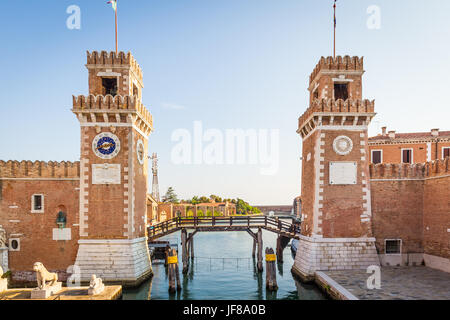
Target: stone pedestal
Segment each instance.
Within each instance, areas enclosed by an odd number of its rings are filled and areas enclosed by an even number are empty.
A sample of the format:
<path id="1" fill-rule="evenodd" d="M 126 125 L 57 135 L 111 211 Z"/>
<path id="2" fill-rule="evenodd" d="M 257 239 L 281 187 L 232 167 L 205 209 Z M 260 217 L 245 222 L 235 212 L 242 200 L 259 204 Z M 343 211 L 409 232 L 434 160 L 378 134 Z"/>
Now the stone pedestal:
<path id="1" fill-rule="evenodd" d="M 103 283 L 98 286 L 94 288 L 91 288 L 91 286 L 88 290 L 88 295 L 97 295 L 102 293 L 105 289 L 105 287 Z"/>
<path id="2" fill-rule="evenodd" d="M 62 284 L 61 282 L 57 282 L 56 284 L 52 286 L 48 286 L 48 287 L 44 289 L 40 289 L 36 288 L 35 289 L 31 291 L 31 299 L 46 299 L 51 296 L 55 294 L 56 294 L 62 290 Z"/>
<path id="3" fill-rule="evenodd" d="M 78 240 L 79 247 L 75 264 L 80 268 L 80 276 L 82 282 L 89 282 L 93 274 L 97 275 L 106 283 L 118 283 L 131 286 L 139 283 L 150 276 L 152 272 L 150 257 L 146 238 L 140 238 L 131 240 Z"/>
<path id="4" fill-rule="evenodd" d="M 316 238 L 300 236 L 299 243 L 294 264 L 292 271 L 305 281 L 310 281 L 314 280 L 315 272 L 318 271 L 341 270 L 364 269 L 373 265 L 379 266 L 380 264 L 375 245 L 375 238 Z"/>
<path id="5" fill-rule="evenodd" d="M 6 279 L 1 279 L 0 277 L 0 293 L 1 293 L 7 290 L 8 288 L 8 280 Z"/>

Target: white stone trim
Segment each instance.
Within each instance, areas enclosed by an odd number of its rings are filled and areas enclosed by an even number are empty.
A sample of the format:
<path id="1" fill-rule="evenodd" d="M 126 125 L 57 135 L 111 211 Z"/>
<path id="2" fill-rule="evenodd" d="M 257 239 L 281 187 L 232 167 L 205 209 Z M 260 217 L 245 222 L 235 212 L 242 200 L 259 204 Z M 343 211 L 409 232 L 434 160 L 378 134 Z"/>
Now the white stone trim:
<path id="1" fill-rule="evenodd" d="M 318 279 L 319 279 L 331 287 L 341 295 L 347 300 L 359 300 L 359 299 L 342 286 L 322 271 L 317 271 L 315 274 Z"/>
<path id="2" fill-rule="evenodd" d="M 450 273 L 450 259 L 432 255 L 426 254 L 424 254 L 424 258 L 425 264 L 428 267 Z"/>
<path id="3" fill-rule="evenodd" d="M 80 168 L 80 192 L 79 201 L 80 205 L 79 212 L 79 232 L 80 236 L 89 236 L 87 231 L 88 225 L 87 221 L 88 219 L 88 200 L 89 194 L 88 190 L 89 184 L 89 174 L 88 174 L 90 166 L 89 165 L 89 159 L 81 159 Z"/>
<path id="4" fill-rule="evenodd" d="M 9 241 L 9 251 L 15 252 L 19 252 L 21 248 L 20 238 L 10 238 Z M 13 249 L 12 245 L 12 241 L 17 241 L 18 245 L 17 249 Z"/>
<path id="5" fill-rule="evenodd" d="M 79 125 L 82 127 L 112 127 L 127 127 L 132 128 L 139 132 L 142 136 L 144 139 L 149 140 L 148 135 L 147 135 L 135 125 L 130 123 L 106 123 L 96 122 L 92 122 L 90 123 L 83 123 Z"/>

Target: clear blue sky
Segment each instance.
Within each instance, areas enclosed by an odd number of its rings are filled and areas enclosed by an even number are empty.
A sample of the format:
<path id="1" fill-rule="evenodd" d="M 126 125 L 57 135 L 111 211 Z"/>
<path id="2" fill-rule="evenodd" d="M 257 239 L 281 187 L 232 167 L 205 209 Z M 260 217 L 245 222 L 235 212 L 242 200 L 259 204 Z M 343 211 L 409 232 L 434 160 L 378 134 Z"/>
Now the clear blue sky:
<path id="1" fill-rule="evenodd" d="M 172 185 L 181 198 L 213 194 L 229 197 L 241 197 L 254 204 L 291 204 L 294 197 L 300 194 L 301 139 L 296 133 L 298 117 L 306 110 L 308 99 L 307 85 L 309 75 L 321 56 L 332 54 L 332 0 L 119 0 L 119 50 L 132 51 L 144 71 L 143 101 L 154 117 L 155 131 L 150 137 L 150 152 L 158 152 L 160 159 L 160 192 L 164 193 Z M 79 124 L 71 111 L 72 95 L 87 94 L 87 71 L 84 66 L 86 50 L 114 50 L 114 13 L 104 0 L 0 1 L 0 38 L 2 42 L 0 118 L 0 160 L 79 160 Z M 386 0 L 338 0 L 338 33 L 337 54 L 365 56 L 364 97 L 376 100 L 377 115 L 370 129 L 372 136 L 384 125 L 398 132 L 427 131 L 433 128 L 449 129 L 450 21 L 450 1 Z M 280 129 L 280 170 L 275 176 L 262 176 L 258 165 L 174 165 L 170 158 L 172 148 L 171 133 L 178 128 L 192 129 L 194 120 L 200 120 L 205 128 L 228 129 Z M 81 8 L 81 30 L 66 29 L 67 7 L 73 3 Z M 381 30 L 367 29 L 367 7 L 377 4 L 381 10 Z"/>

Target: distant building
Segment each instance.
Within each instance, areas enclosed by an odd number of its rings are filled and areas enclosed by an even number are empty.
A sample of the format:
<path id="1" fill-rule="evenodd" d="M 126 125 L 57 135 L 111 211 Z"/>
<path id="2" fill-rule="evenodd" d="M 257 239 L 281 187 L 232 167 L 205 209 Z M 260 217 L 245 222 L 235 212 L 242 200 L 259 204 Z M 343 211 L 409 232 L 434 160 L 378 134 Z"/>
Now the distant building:
<path id="1" fill-rule="evenodd" d="M 434 129 L 429 132 L 409 133 L 397 133 L 394 131 L 387 132 L 387 127 L 382 127 L 382 133 L 374 137 L 370 137 L 368 142 L 370 153 L 370 160 L 372 164 L 387 163 L 421 163 L 435 160 L 444 159 L 450 156 L 450 131 L 439 131 L 439 129 Z"/>

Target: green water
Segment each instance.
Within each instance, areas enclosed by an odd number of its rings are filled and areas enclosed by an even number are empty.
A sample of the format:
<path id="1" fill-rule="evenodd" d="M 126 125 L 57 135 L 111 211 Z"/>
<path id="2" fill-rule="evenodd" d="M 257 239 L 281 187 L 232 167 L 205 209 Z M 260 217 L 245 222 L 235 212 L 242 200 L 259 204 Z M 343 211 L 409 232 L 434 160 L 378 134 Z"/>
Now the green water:
<path id="1" fill-rule="evenodd" d="M 266 291 L 265 280 L 265 271 L 259 274 L 256 270 L 256 263 L 251 255 L 253 244 L 252 238 L 245 232 L 199 232 L 194 237 L 195 259 L 192 267 L 187 275 L 183 275 L 180 268 L 182 287 L 182 291 L 174 294 L 168 293 L 168 282 L 167 271 L 163 264 L 153 264 L 154 277 L 137 288 L 133 289 L 124 289 L 123 296 L 124 300 L 222 300 L 270 300 L 274 299 L 293 300 L 319 300 L 326 299 L 315 285 L 306 285 L 298 282 L 294 279 L 290 270 L 294 262 L 290 247 L 284 249 L 284 262 L 277 265 L 277 281 L 279 288 L 277 292 L 273 293 Z M 276 248 L 276 234 L 263 230 L 263 246 Z M 180 231 L 159 240 L 180 239 Z"/>

